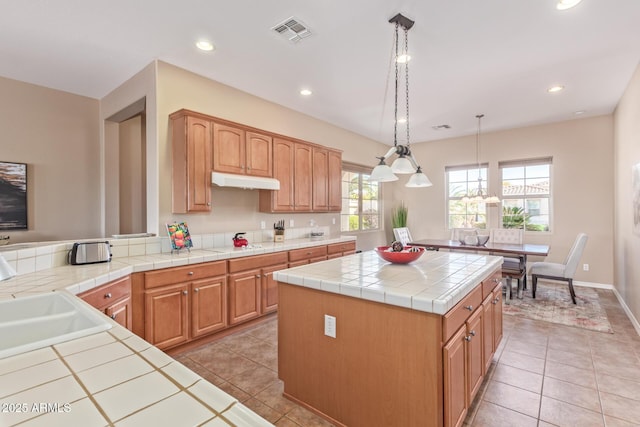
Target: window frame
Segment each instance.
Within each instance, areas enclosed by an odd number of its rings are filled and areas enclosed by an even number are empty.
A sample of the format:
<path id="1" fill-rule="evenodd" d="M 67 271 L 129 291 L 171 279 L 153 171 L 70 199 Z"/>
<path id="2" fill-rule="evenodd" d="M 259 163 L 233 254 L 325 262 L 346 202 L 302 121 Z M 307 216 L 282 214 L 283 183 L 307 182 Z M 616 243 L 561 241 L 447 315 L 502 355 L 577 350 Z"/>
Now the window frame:
<path id="1" fill-rule="evenodd" d="M 487 194 L 491 194 L 489 188 L 489 162 L 484 163 L 479 163 L 450 166 L 445 166 L 445 226 L 448 231 L 454 229 L 450 225 L 450 202 L 453 200 L 457 200 L 461 201 L 464 196 L 456 197 L 451 197 L 449 193 L 450 183 L 450 172 L 466 171 L 467 175 L 467 193 L 471 190 L 475 190 L 477 187 L 477 172 L 480 168 L 481 177 L 484 171 L 483 190 L 486 190 Z M 486 203 L 482 203 L 484 211 L 482 214 L 485 218 L 485 229 L 490 229 L 490 216 Z M 475 180 L 470 179 L 470 174 L 475 172 L 476 176 Z M 464 216 L 473 215 L 476 213 L 469 213 L 468 209 Z M 471 203 L 470 201 L 467 206 Z"/>
<path id="2" fill-rule="evenodd" d="M 358 230 L 343 230 L 343 218 L 347 216 L 347 221 L 353 214 L 344 212 L 345 200 L 350 200 L 349 196 L 342 192 L 341 199 L 340 224 L 340 231 L 343 233 L 357 233 L 378 232 L 384 229 L 383 207 L 382 186 L 380 182 L 373 181 L 369 181 L 367 177 L 371 175 L 372 168 L 358 164 L 343 161 L 341 171 L 341 186 L 346 182 L 342 178 L 342 174 L 345 172 L 356 174 L 358 175 Z M 377 191 L 377 205 L 377 215 L 378 219 L 376 228 L 370 228 L 364 229 L 362 228 L 364 212 L 363 211 L 363 184 L 365 181 L 372 185 L 377 185 Z"/>
<path id="3" fill-rule="evenodd" d="M 546 198 L 548 201 L 548 230 L 539 230 L 541 231 L 527 229 L 526 223 L 523 229 L 524 234 L 542 235 L 540 234 L 551 234 L 554 228 L 553 224 L 554 220 L 553 204 L 553 157 L 541 157 L 535 158 L 500 161 L 498 163 L 498 168 L 500 172 L 501 189 L 501 193 L 500 197 L 504 207 L 504 200 L 522 200 L 526 214 L 527 199 L 537 199 Z M 526 187 L 527 178 L 526 175 L 526 166 L 548 165 L 549 169 L 549 190 L 548 194 L 529 195 L 527 198 Z M 525 167 L 525 175 L 523 179 L 525 188 L 523 195 L 505 196 L 504 191 L 504 181 L 503 169 L 513 167 Z M 503 229 L 503 209 L 501 209 L 499 216 L 499 226 Z"/>

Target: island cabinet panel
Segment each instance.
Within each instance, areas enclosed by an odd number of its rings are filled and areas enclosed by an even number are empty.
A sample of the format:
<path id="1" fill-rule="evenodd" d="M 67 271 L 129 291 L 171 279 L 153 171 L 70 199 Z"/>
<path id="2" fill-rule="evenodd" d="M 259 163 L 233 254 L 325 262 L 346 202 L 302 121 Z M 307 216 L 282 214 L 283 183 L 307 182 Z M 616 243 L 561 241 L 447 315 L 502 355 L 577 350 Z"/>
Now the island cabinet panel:
<path id="1" fill-rule="evenodd" d="M 208 120 L 179 113 L 171 116 L 172 132 L 172 212 L 179 213 L 210 211 L 211 207 L 211 126 Z"/>
<path id="2" fill-rule="evenodd" d="M 465 340 L 467 335 L 465 328 L 460 328 L 443 348 L 444 382 L 444 415 L 445 425 L 451 427 L 457 427 L 462 425 L 466 416 L 468 408 L 466 401 L 467 389 L 467 373 L 466 360 L 467 360 Z"/>
<path id="3" fill-rule="evenodd" d="M 335 425 L 358 426 L 443 426 L 442 335 L 442 316 L 279 282 L 278 337 L 278 373 L 284 384 L 284 393 L 288 398 L 301 403 L 328 419 Z M 336 320 L 336 339 L 324 335 L 324 315 L 334 316 Z"/>
<path id="4" fill-rule="evenodd" d="M 132 301 L 131 296 L 132 288 L 130 276 L 126 276 L 80 294 L 78 296 L 93 307 L 103 312 L 107 315 L 126 328 L 132 331 Z"/>

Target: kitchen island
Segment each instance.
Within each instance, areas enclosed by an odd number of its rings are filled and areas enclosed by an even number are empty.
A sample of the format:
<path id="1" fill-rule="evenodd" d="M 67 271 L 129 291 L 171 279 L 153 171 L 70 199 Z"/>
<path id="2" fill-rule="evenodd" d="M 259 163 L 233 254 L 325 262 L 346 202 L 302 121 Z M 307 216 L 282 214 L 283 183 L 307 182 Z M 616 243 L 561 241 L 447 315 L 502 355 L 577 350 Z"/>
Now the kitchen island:
<path id="1" fill-rule="evenodd" d="M 502 257 L 460 253 L 427 252 L 418 260 L 408 265 L 396 265 L 383 261 L 373 251 L 277 272 L 273 275 L 279 283 L 278 348 L 279 377 L 283 380 L 285 396 L 303 405 L 337 425 L 350 426 L 457 426 L 462 424 L 472 400 L 478 390 L 502 336 L 501 273 Z"/>

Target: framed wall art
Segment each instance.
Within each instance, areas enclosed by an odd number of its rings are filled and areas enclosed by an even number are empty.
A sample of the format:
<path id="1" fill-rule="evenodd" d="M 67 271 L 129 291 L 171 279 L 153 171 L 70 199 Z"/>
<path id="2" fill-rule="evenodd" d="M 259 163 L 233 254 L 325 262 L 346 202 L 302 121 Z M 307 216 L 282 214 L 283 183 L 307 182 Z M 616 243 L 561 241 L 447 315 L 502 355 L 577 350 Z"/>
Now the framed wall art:
<path id="1" fill-rule="evenodd" d="M 27 222 L 27 165 L 22 163 L 0 162 L 0 230 L 26 230 L 28 225 Z"/>

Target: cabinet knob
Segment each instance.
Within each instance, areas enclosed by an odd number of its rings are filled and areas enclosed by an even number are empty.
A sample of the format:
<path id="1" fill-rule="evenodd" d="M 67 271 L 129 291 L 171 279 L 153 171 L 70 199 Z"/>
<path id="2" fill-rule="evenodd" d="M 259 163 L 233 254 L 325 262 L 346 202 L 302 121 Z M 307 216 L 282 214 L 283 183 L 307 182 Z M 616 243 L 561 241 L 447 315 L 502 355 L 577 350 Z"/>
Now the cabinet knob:
<path id="1" fill-rule="evenodd" d="M 472 336 L 465 336 L 465 341 L 470 342 L 472 340 Z"/>
<path id="2" fill-rule="evenodd" d="M 195 293 L 199 292 L 199 288 L 194 288 L 194 292 L 197 292 Z"/>
<path id="3" fill-rule="evenodd" d="M 494 278 L 491 280 L 495 283 L 499 283 L 500 281 L 499 279 L 495 278 Z"/>
<path id="4" fill-rule="evenodd" d="M 261 275 L 259 274 L 254 277 L 258 278 L 261 278 Z"/>
<path id="5" fill-rule="evenodd" d="M 207 202 L 207 206 L 211 206 L 211 203 L 209 202 Z"/>
<path id="6" fill-rule="evenodd" d="M 475 330 L 472 330 L 468 333 L 472 336 L 476 336 L 476 334 Z"/>
<path id="7" fill-rule="evenodd" d="M 183 290 L 182 293 L 184 295 L 188 295 L 188 291 L 187 290 Z"/>
<path id="8" fill-rule="evenodd" d="M 105 298 L 110 299 L 108 298 L 112 298 L 112 294 L 109 292 L 105 294 L 104 297 Z"/>
<path id="9" fill-rule="evenodd" d="M 117 316 L 114 312 L 113 314 L 111 314 L 110 318 L 114 320 L 115 320 Z"/>
<path id="10" fill-rule="evenodd" d="M 471 305 L 467 305 L 469 306 L 465 306 L 464 308 L 470 311 L 473 311 L 473 306 Z"/>
<path id="11" fill-rule="evenodd" d="M 193 271 L 189 271 L 188 274 L 190 276 L 194 275 L 194 272 Z"/>

